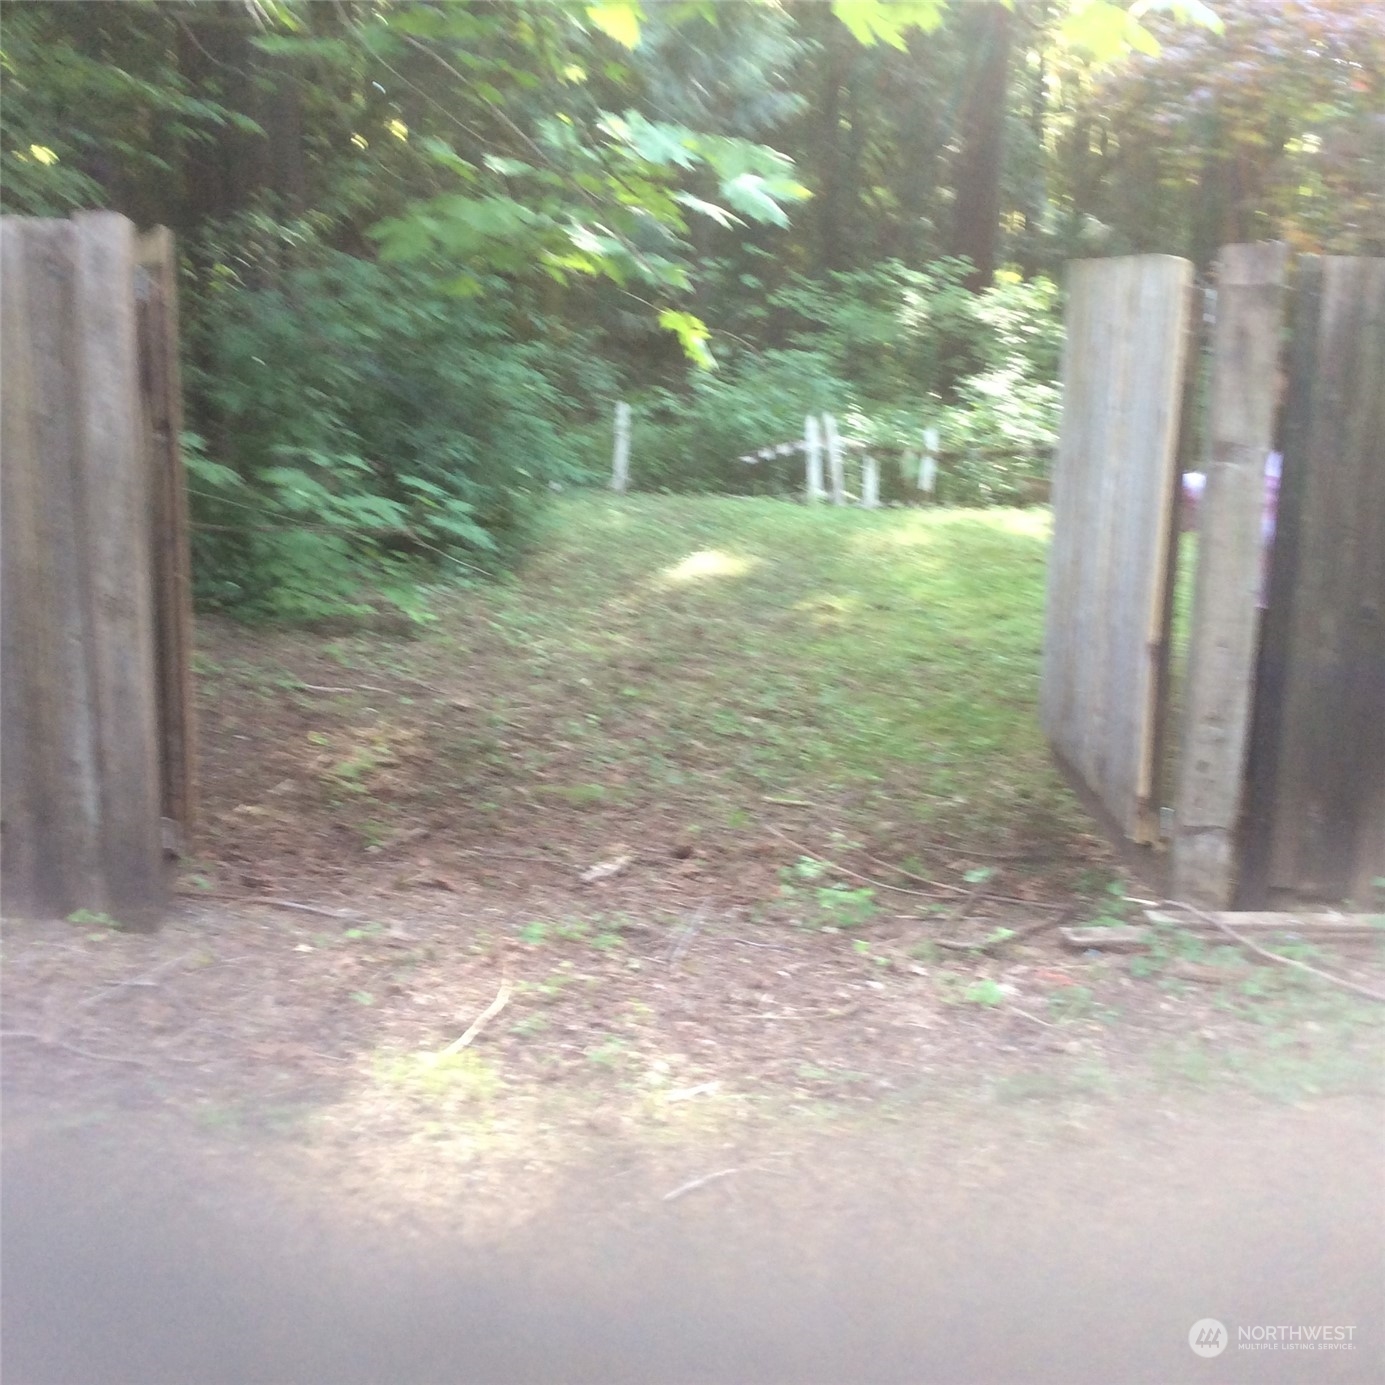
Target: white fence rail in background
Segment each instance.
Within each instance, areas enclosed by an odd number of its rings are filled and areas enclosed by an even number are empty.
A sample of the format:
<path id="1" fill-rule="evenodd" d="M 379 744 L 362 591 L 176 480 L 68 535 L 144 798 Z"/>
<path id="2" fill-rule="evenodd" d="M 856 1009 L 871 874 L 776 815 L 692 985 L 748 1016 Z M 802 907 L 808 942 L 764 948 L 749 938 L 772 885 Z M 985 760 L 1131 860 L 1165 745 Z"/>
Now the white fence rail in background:
<path id="1" fill-rule="evenodd" d="M 620 402 L 615 408 L 613 468 L 611 489 L 617 493 L 626 493 L 629 483 L 631 427 L 631 408 L 628 403 Z"/>
<path id="2" fill-rule="evenodd" d="M 833 415 L 806 415 L 803 439 L 769 446 L 741 456 L 738 460 L 749 465 L 802 453 L 805 465 L 805 496 L 810 503 L 830 499 L 839 507 L 854 499 L 862 508 L 880 508 L 880 461 L 866 442 L 842 438 Z M 935 427 L 923 430 L 921 451 L 915 456 L 913 450 L 885 449 L 898 457 L 901 478 L 910 479 L 917 464 L 917 488 L 931 499 L 935 496 L 938 472 L 939 433 Z M 629 489 L 632 417 L 630 404 L 622 402 L 615 405 L 611 491 L 623 494 Z M 847 491 L 845 454 L 849 451 L 862 453 L 859 495 Z"/>

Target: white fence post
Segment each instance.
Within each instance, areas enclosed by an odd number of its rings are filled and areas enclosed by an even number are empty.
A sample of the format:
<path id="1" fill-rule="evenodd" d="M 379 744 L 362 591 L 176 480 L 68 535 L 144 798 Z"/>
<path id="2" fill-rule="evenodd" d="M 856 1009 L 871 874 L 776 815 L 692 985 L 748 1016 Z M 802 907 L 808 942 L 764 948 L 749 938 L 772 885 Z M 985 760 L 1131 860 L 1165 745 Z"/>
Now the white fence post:
<path id="1" fill-rule="evenodd" d="M 805 419 L 804 446 L 806 469 L 806 491 L 808 500 L 812 502 L 820 501 L 825 498 L 823 470 L 821 426 L 818 417 L 814 415 L 808 415 Z"/>
<path id="2" fill-rule="evenodd" d="M 939 431 L 935 428 L 927 428 L 923 432 L 924 451 L 920 459 L 918 482 L 918 488 L 931 498 L 935 495 L 937 474 L 937 454 L 939 447 Z"/>
<path id="3" fill-rule="evenodd" d="M 862 461 L 862 491 L 860 503 L 862 508 L 872 509 L 880 507 L 879 490 L 879 467 L 876 458 L 869 453 L 864 453 Z"/>
<path id="4" fill-rule="evenodd" d="M 610 488 L 617 493 L 625 493 L 628 487 L 631 425 L 631 409 L 628 403 L 620 402 L 615 406 L 613 471 Z"/>
<path id="5" fill-rule="evenodd" d="M 832 498 L 832 504 L 839 506 L 845 504 L 845 494 L 842 451 L 840 439 L 834 417 L 826 413 L 823 417 L 823 430 L 826 446 Z"/>

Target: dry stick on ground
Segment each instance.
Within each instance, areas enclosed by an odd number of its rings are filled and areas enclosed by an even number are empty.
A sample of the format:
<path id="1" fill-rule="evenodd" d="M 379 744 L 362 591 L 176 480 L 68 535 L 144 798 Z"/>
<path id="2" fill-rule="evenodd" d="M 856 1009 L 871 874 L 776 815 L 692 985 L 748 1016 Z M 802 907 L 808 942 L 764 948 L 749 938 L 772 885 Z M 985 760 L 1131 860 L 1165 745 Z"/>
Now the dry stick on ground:
<path id="1" fill-rule="evenodd" d="M 804 855 L 819 861 L 833 869 L 873 887 L 936 902 L 936 896 L 923 891 L 914 890 L 880 881 L 844 866 L 805 846 L 769 823 L 764 823 L 765 829 L 783 840 Z M 956 886 L 914 875 L 898 867 L 889 866 L 912 879 L 932 885 L 934 889 L 956 895 L 971 896 L 975 887 Z M 991 897 L 998 902 L 1017 904 L 1032 908 L 1052 908 L 1057 906 L 1040 904 L 1016 897 L 995 895 Z"/>
<path id="2" fill-rule="evenodd" d="M 356 687 L 314 685 L 304 682 L 297 682 L 291 691 L 306 691 L 327 694 L 343 694 L 365 692 L 387 694 L 392 690 L 370 685 L 360 685 Z"/>
<path id="3" fill-rule="evenodd" d="M 488 1022 L 503 1010 L 510 997 L 511 987 L 507 976 L 502 976 L 500 988 L 494 1000 L 476 1019 L 465 1033 L 442 1050 L 439 1056 L 448 1056 L 456 1054 L 467 1047 L 477 1036 Z"/>
<path id="4" fill-rule="evenodd" d="M 863 851 L 862 854 L 872 863 L 924 884 L 932 884 L 941 889 L 960 894 L 964 888 L 932 880 L 910 871 L 906 868 Z M 1068 905 L 1021 899 L 1015 896 L 993 895 L 990 897 L 997 902 L 1019 904 L 1035 909 L 1059 910 L 1066 909 Z M 1006 859 L 1023 860 L 1038 859 L 1025 856 L 1016 856 L 1012 858 L 993 857 L 989 859 Z"/>
<path id="5" fill-rule="evenodd" d="M 691 1180 L 679 1186 L 663 1196 L 662 1201 L 666 1203 L 674 1201 L 689 1193 L 716 1181 L 739 1173 L 739 1168 L 727 1168 Z"/>
<path id="6" fill-rule="evenodd" d="M 964 942 L 959 940 L 941 939 L 933 940 L 936 945 L 947 950 L 970 953 L 989 953 L 1046 930 L 1057 927 L 1074 917 L 1079 910 L 1070 906 L 1063 914 L 1036 921 L 1016 930 L 1004 930 L 1003 934 L 974 942 Z"/>
<path id="7" fill-rule="evenodd" d="M 877 888 L 935 901 L 935 897 L 924 892 L 897 886 L 873 879 L 840 864 L 805 846 L 769 823 L 764 823 L 765 828 L 807 857 L 820 861 L 832 869 Z M 940 890 L 966 895 L 970 893 L 969 889 L 947 885 L 941 882 L 928 882 Z"/>
<path id="8" fill-rule="evenodd" d="M 362 921 L 368 916 L 351 910 L 333 910 L 283 899 L 248 895 L 236 895 L 198 891 L 184 896 L 190 899 L 215 899 L 255 906 L 266 906 L 307 913 L 340 921 Z"/>
<path id="9" fill-rule="evenodd" d="M 1292 958 L 1267 950 L 1235 930 L 1215 915 L 1181 901 L 1164 900 L 1164 906 L 1182 910 L 1213 926 L 1245 950 L 1266 960 L 1299 970 L 1339 987 L 1377 1002 L 1385 1003 L 1385 994 Z"/>
<path id="10" fill-rule="evenodd" d="M 131 978 L 107 983 L 101 990 L 79 1003 L 80 1008 L 85 1008 L 113 995 L 119 990 L 126 988 L 158 985 L 157 978 L 164 972 L 170 970 L 193 955 L 189 952 L 179 955 L 160 964 L 145 974 Z"/>
<path id="11" fill-rule="evenodd" d="M 133 1055 L 100 1053 L 78 1047 L 62 1040 L 32 1031 L 18 1030 L 2 1030 L 0 1034 L 0 1039 L 23 1039 L 35 1042 L 45 1047 L 60 1049 L 91 1060 L 131 1064 L 144 1067 L 154 1066 L 150 1061 Z"/>
<path id="12" fill-rule="evenodd" d="M 677 935 L 668 955 L 667 961 L 671 970 L 677 970 L 690 947 L 702 924 L 706 905 L 704 900 L 692 918 Z"/>

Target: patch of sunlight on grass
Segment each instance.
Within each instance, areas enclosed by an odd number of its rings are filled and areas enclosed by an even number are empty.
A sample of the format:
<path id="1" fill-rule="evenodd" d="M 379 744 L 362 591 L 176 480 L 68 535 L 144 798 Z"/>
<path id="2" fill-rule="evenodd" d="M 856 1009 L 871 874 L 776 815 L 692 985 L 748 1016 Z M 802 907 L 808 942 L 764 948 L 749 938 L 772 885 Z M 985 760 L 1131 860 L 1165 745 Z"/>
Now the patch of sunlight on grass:
<path id="1" fill-rule="evenodd" d="M 688 583 L 710 577 L 741 577 L 761 563 L 761 559 L 731 554 L 713 548 L 696 552 L 659 574 L 661 584 L 668 585 Z"/>
<path id="2" fill-rule="evenodd" d="M 1033 507 L 1026 509 L 1003 508 L 928 510 L 912 511 L 888 525 L 858 529 L 850 539 L 854 547 L 865 550 L 880 550 L 927 547 L 937 543 L 944 531 L 957 528 L 985 528 L 1001 534 L 1035 539 L 1046 542 L 1051 535 L 1051 513 L 1047 507 Z"/>

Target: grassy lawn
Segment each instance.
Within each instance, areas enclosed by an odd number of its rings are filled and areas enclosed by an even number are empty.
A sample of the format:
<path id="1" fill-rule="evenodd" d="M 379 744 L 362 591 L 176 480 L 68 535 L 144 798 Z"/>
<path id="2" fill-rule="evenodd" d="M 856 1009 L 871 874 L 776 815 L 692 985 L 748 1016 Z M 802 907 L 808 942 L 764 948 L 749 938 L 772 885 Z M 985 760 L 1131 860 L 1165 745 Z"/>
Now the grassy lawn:
<path id="1" fill-rule="evenodd" d="M 496 614 L 536 684 L 563 682 L 574 704 L 562 730 L 586 744 L 596 780 L 604 764 L 620 764 L 636 793 L 696 791 L 734 815 L 757 793 L 848 802 L 856 813 L 964 825 L 989 837 L 1076 825 L 1072 806 L 1052 770 L 1035 720 L 1048 518 L 1045 511 L 839 510 L 760 501 L 678 497 L 610 499 L 582 497 L 555 508 L 537 554 Z"/>
<path id="2" fill-rule="evenodd" d="M 766 500 L 578 495 L 553 504 L 527 562 L 509 582 L 438 596 L 434 621 L 410 641 L 209 629 L 200 666 L 218 728 L 206 746 L 213 851 L 224 830 L 265 860 L 294 854 L 302 865 L 350 844 L 365 859 L 404 832 L 425 830 L 477 848 L 522 841 L 581 860 L 617 844 L 653 852 L 718 843 L 732 853 L 767 821 L 849 837 L 909 870 L 924 869 L 927 850 L 1028 853 L 1061 884 L 1073 884 L 1091 862 L 1090 827 L 1052 767 L 1036 718 L 1048 514 L 1046 510 L 834 510 Z"/>

